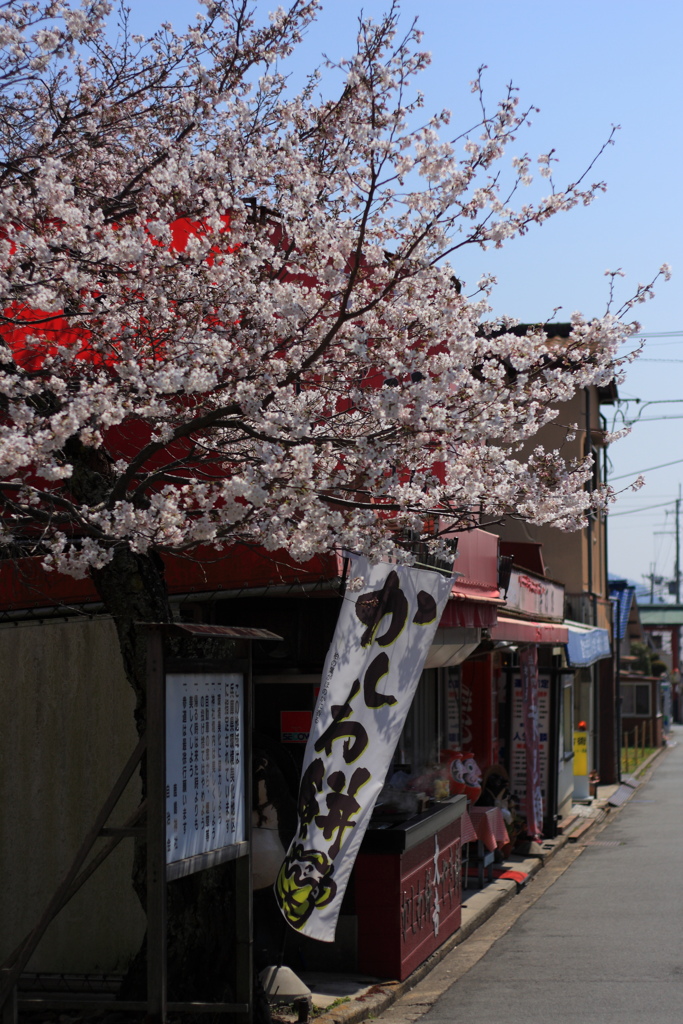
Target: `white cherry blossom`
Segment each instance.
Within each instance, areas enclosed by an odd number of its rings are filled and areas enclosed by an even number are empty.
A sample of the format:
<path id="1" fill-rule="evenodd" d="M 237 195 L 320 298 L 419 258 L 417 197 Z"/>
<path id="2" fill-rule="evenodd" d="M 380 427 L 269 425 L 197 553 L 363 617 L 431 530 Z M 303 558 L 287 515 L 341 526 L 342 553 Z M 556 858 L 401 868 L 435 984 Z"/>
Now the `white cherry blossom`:
<path id="1" fill-rule="evenodd" d="M 481 68 L 472 90 L 482 98 L 482 120 L 463 137 L 449 129 L 450 112 L 427 116 L 413 80 L 429 64 L 415 28 L 400 36 L 395 7 L 381 22 L 360 21 L 357 53 L 314 74 L 298 96 L 288 91 L 286 61 L 318 8 L 314 0 L 296 0 L 263 23 L 244 0 L 210 0 L 202 17 L 183 34 L 165 25 L 148 41 L 134 35 L 110 45 L 105 28 L 111 5 L 104 1 L 9 0 L 0 10 L 2 92 L 0 98 L 0 494 L 3 504 L 0 546 L 42 555 L 48 567 L 77 575 L 102 568 L 123 545 L 138 553 L 247 542 L 304 559 L 339 544 L 378 557 L 410 557 L 400 546 L 405 531 L 423 534 L 438 548 L 439 533 L 512 514 L 573 529 L 606 498 L 586 491 L 590 459 L 568 466 L 560 452 L 521 449 L 577 389 L 606 383 L 621 371 L 620 344 L 637 329 L 618 317 L 653 292 L 644 284 L 622 310 L 591 321 L 575 314 L 568 338 L 540 328 L 519 334 L 513 321 L 491 322 L 486 299 L 496 281 L 484 275 L 476 299 L 460 290 L 467 246 L 503 245 L 553 215 L 590 202 L 605 185 L 570 181 L 535 203 L 517 201 L 532 178 L 532 158 L 513 149 L 532 108 L 523 110 L 512 87 L 490 115 L 483 107 Z M 510 159 L 513 187 L 504 189 L 497 167 Z M 542 176 L 557 163 L 552 151 L 536 160 Z"/>

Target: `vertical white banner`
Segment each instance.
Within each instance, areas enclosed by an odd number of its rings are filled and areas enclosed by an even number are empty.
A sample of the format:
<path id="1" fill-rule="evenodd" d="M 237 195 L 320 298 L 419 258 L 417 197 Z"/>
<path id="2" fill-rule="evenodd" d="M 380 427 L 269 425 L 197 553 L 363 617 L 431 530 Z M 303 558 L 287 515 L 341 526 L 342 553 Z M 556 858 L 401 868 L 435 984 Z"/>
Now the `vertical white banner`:
<path id="1" fill-rule="evenodd" d="M 436 630 L 452 586 L 452 579 L 437 572 L 387 564 L 372 565 L 364 558 L 352 556 L 348 579 L 363 579 L 360 590 L 347 589 L 333 639 L 324 667 L 321 688 L 304 759 L 298 804 L 298 827 L 275 885 L 276 898 L 286 920 L 295 930 L 320 941 L 334 941 L 336 924 L 347 883 L 377 797 L 380 792 Z"/>

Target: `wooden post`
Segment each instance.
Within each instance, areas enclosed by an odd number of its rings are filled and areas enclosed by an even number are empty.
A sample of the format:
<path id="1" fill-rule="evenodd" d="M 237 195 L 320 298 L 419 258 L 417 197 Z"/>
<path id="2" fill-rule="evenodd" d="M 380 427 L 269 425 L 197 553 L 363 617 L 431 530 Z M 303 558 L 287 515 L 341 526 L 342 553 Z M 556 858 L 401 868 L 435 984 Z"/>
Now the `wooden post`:
<path id="1" fill-rule="evenodd" d="M 628 735 L 628 731 L 626 730 L 623 735 L 624 755 L 624 769 L 628 774 L 629 768 L 629 752 Z"/>
<path id="2" fill-rule="evenodd" d="M 147 905 L 147 986 L 148 1020 L 165 1024 L 167 1008 L 166 885 L 165 749 L 165 683 L 162 632 L 160 628 L 151 628 L 148 636 L 147 653 Z"/>
<path id="3" fill-rule="evenodd" d="M 236 943 L 235 958 L 236 976 L 235 999 L 248 1006 L 248 1012 L 239 1016 L 240 1024 L 252 1024 L 253 1014 L 253 943 L 251 853 L 235 860 L 236 900 Z M 251 740 L 253 724 L 252 646 L 249 642 L 247 664 L 243 692 L 243 752 L 246 822 L 246 838 L 251 852 L 252 833 L 251 822 L 252 792 L 252 780 L 250 767 L 252 762 Z"/>
<path id="4" fill-rule="evenodd" d="M 653 749 L 654 745 L 653 740 L 653 721 L 651 717 L 649 720 L 649 749 Z"/>

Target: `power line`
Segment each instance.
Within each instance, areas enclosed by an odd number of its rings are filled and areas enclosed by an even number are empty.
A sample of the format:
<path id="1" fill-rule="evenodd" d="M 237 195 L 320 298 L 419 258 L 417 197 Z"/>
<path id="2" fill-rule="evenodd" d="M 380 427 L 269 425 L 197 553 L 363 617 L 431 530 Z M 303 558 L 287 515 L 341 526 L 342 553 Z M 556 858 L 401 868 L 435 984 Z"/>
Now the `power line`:
<path id="1" fill-rule="evenodd" d="M 676 464 L 683 463 L 683 458 L 675 460 L 666 463 L 648 467 L 644 469 L 633 471 L 632 472 L 609 477 L 609 482 L 621 479 L 642 473 L 652 471 L 670 466 Z"/>
<path id="2" fill-rule="evenodd" d="M 673 345 L 678 346 L 682 343 L 678 340 L 662 341 L 658 341 L 650 342 L 649 339 L 643 339 L 648 341 L 647 348 L 661 347 L 665 347 Z"/>
<path id="3" fill-rule="evenodd" d="M 674 415 L 670 416 L 665 416 L 641 418 L 631 421 L 625 421 L 629 426 L 647 422 L 658 422 L 666 420 L 682 419 L 683 416 L 679 415 Z"/>
<path id="4" fill-rule="evenodd" d="M 679 337 L 683 336 L 683 330 L 672 330 L 674 331 L 654 332 L 650 332 L 644 331 L 636 333 L 632 337 L 644 338 L 663 337 Z"/>
<path id="5" fill-rule="evenodd" d="M 630 515 L 654 509 L 671 506 L 676 504 L 675 500 L 658 504 L 637 509 L 630 510 L 623 512 L 609 513 L 609 518 L 613 518 L 619 516 Z"/>

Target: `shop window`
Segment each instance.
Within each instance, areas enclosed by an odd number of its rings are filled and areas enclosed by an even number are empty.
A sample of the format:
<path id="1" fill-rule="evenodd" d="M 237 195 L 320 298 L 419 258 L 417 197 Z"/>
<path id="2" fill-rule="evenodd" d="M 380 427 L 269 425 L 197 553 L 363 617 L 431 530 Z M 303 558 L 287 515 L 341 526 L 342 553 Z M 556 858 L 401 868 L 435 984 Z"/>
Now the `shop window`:
<path id="1" fill-rule="evenodd" d="M 460 733 L 460 674 L 457 668 L 426 669 L 422 674 L 393 758 L 393 762 L 377 806 L 380 817 L 386 813 L 401 812 L 406 816 L 424 809 L 426 801 L 447 799 L 451 795 L 447 769 L 441 762 L 442 751 L 450 747 L 459 748 Z"/>
<path id="2" fill-rule="evenodd" d="M 651 713 L 650 698 L 651 688 L 649 684 L 628 683 L 622 682 L 621 686 L 622 698 L 622 716 L 629 717 L 639 716 L 650 717 Z"/>
<path id="3" fill-rule="evenodd" d="M 439 764 L 441 750 L 445 744 L 444 723 L 445 687 L 439 685 L 445 670 L 430 669 L 423 672 L 394 756 L 394 764 L 403 766 L 403 770 L 414 773 Z"/>

